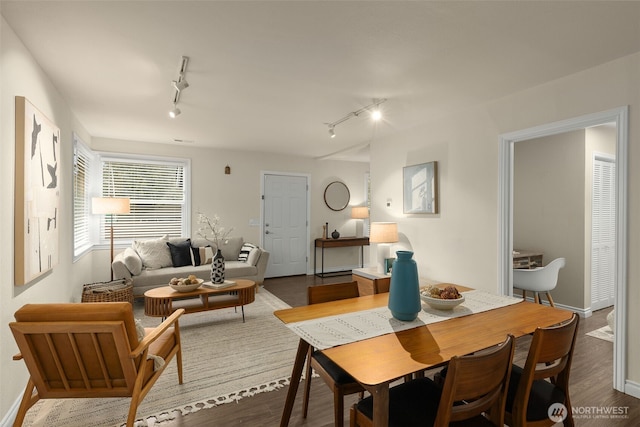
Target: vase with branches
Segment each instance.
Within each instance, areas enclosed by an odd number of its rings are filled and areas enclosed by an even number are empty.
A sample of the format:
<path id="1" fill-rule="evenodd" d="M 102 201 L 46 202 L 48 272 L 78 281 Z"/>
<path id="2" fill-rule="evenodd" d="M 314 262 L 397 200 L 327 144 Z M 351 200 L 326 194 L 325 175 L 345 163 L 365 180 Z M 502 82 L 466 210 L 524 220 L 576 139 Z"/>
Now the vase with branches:
<path id="1" fill-rule="evenodd" d="M 198 230 L 198 235 L 215 244 L 216 251 L 212 260 L 211 275 L 211 283 L 223 283 L 225 279 L 225 261 L 221 251 L 221 245 L 225 243 L 233 229 L 233 227 L 226 229 L 220 224 L 220 218 L 216 215 L 210 217 L 202 213 L 198 213 L 198 222 L 200 226 Z"/>

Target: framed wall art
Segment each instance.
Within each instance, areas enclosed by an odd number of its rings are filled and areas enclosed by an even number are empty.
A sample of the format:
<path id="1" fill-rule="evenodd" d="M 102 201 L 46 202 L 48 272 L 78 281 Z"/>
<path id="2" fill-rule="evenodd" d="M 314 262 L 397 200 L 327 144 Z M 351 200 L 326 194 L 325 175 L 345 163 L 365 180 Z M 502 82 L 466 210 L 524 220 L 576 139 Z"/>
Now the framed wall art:
<path id="1" fill-rule="evenodd" d="M 16 96 L 15 101 L 16 146 L 15 155 L 15 229 L 14 238 L 15 260 L 14 271 L 16 285 L 24 285 L 44 274 L 58 264 L 59 250 L 59 203 L 60 151 L 60 129 L 25 98 Z"/>
<path id="2" fill-rule="evenodd" d="M 406 214 L 435 214 L 439 212 L 438 188 L 438 180 L 437 161 L 404 167 L 403 170 L 403 212 Z"/>

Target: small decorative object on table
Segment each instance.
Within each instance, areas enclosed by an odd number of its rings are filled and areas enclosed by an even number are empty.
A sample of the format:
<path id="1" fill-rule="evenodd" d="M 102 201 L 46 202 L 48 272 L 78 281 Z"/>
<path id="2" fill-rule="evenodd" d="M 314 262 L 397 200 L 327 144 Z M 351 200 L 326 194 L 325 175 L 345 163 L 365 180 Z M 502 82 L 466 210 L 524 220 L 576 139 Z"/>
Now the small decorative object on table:
<path id="1" fill-rule="evenodd" d="M 186 278 L 172 278 L 169 284 L 171 288 L 179 292 L 188 292 L 192 291 L 196 289 L 203 283 L 203 279 L 199 279 L 194 275 L 190 275 Z"/>
<path id="2" fill-rule="evenodd" d="M 460 294 L 455 286 L 450 285 L 442 289 L 436 286 L 431 285 L 422 289 L 420 292 L 421 299 L 427 303 L 432 309 L 447 310 L 451 310 L 461 303 L 465 300 L 464 296 Z"/>
<path id="3" fill-rule="evenodd" d="M 390 285 L 390 290 L 388 306 L 394 318 L 403 321 L 413 321 L 421 310 L 421 305 L 418 274 L 416 261 L 412 259 L 413 251 L 396 251 L 397 258 L 393 263 Z"/>
<path id="4" fill-rule="evenodd" d="M 227 230 L 220 225 L 220 218 L 216 215 L 210 218 L 204 214 L 199 213 L 198 221 L 201 226 L 198 231 L 199 235 L 212 242 L 215 243 L 216 251 L 212 261 L 211 273 L 210 277 L 212 283 L 223 283 L 225 279 L 225 261 L 221 251 L 221 244 L 225 242 L 229 235 L 233 230 L 233 226 Z"/>
<path id="5" fill-rule="evenodd" d="M 334 239 L 338 239 L 340 237 L 340 233 L 336 230 L 334 230 L 331 234 L 332 238 Z"/>

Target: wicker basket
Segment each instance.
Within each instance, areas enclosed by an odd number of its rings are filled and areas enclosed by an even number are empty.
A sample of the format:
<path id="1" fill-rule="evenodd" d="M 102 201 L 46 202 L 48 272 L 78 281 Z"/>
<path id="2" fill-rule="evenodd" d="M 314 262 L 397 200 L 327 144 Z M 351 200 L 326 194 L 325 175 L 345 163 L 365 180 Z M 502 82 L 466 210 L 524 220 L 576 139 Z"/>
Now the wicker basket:
<path id="1" fill-rule="evenodd" d="M 133 282 L 129 279 L 121 279 L 108 282 L 102 282 L 83 285 L 82 302 L 128 302 L 132 304 L 134 300 L 133 293 Z"/>

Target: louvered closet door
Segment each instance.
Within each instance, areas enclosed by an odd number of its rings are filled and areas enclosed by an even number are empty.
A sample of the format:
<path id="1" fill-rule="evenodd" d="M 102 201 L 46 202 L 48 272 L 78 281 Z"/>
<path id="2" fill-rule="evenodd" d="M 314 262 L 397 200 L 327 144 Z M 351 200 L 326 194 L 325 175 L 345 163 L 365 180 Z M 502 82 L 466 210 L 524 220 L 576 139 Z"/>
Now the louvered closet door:
<path id="1" fill-rule="evenodd" d="M 615 159 L 598 157 L 593 160 L 592 218 L 591 285 L 591 307 L 593 311 L 614 305 L 615 271 L 615 250 L 616 246 L 615 233 L 615 209 L 616 205 L 615 194 Z"/>

